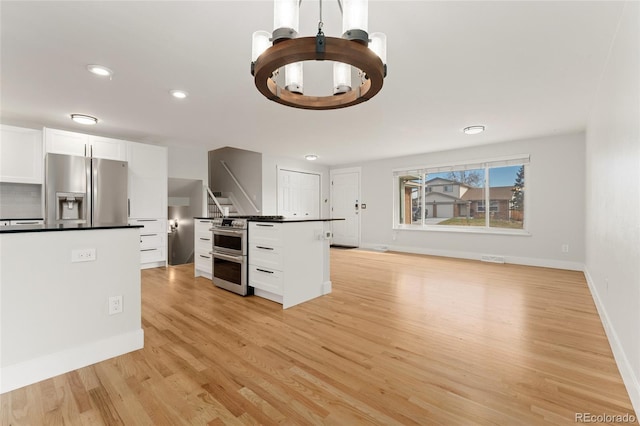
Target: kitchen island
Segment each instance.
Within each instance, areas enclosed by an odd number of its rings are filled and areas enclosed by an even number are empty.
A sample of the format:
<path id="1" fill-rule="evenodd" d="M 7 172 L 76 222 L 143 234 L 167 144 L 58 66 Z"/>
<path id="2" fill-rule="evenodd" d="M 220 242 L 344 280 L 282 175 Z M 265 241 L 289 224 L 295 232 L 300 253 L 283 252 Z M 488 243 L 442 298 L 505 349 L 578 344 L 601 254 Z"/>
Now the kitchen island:
<path id="1" fill-rule="evenodd" d="M 97 227 L 75 226 L 20 225 L 0 227 L 0 394 L 8 391 L 116 356 L 142 348 L 144 339 L 141 323 L 140 250 L 139 227 L 126 225 Z M 109 314 L 110 297 L 120 301 L 121 313 Z"/>
<path id="2" fill-rule="evenodd" d="M 331 221 L 340 219 L 262 219 L 258 217 L 249 219 L 248 240 L 248 260 L 249 264 L 248 279 L 249 286 L 253 287 L 255 295 L 283 304 L 284 309 L 288 308 L 331 292 L 329 243 L 332 236 L 331 229 Z"/>

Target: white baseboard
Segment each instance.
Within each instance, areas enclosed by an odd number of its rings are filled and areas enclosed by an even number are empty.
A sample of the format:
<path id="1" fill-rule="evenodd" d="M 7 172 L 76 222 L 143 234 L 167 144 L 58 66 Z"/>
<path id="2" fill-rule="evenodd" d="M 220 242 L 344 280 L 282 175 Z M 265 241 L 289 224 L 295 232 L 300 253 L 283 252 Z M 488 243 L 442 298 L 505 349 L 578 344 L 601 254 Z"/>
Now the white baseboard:
<path id="1" fill-rule="evenodd" d="M 617 365 L 628 393 L 636 414 L 640 414 L 640 379 L 635 375 L 632 367 L 615 330 L 611 323 L 606 309 L 598 292 L 594 282 L 586 266 L 584 270 L 585 277 L 590 290 L 613 353 Z"/>
<path id="2" fill-rule="evenodd" d="M 140 267 L 141 271 L 143 269 L 147 269 L 159 267 L 165 267 L 167 266 L 167 262 L 165 261 L 160 261 L 156 262 L 142 263 Z"/>
<path id="3" fill-rule="evenodd" d="M 212 274 L 209 272 L 203 270 L 197 269 L 195 269 L 194 276 L 197 277 L 201 276 L 210 280 L 212 280 Z"/>
<path id="4" fill-rule="evenodd" d="M 11 365 L 0 368 L 0 393 L 4 393 L 77 369 L 117 356 L 143 348 L 144 344 L 144 331 L 141 329 L 68 349 L 16 364 Z"/>
<path id="5" fill-rule="evenodd" d="M 436 256 L 458 258 L 482 261 L 481 260 L 482 255 L 492 255 L 504 257 L 505 263 L 560 269 L 579 271 L 583 271 L 584 265 L 580 262 L 563 261 L 551 259 L 530 258 L 526 257 L 507 256 L 499 253 L 483 253 L 448 250 L 444 250 L 404 246 L 373 244 L 362 244 L 360 248 L 378 251 L 393 251 Z"/>
<path id="6" fill-rule="evenodd" d="M 331 281 L 327 281 L 323 283 L 323 288 L 322 295 L 329 294 L 332 292 L 332 283 Z"/>

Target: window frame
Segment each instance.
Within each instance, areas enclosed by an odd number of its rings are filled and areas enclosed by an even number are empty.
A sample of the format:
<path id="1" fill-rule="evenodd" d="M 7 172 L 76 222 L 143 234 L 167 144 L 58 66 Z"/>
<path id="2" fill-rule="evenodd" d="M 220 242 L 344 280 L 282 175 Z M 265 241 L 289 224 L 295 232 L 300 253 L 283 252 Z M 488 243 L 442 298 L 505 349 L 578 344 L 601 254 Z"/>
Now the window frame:
<path id="1" fill-rule="evenodd" d="M 497 157 L 481 160 L 440 164 L 392 169 L 393 189 L 393 219 L 392 230 L 427 231 L 465 233 L 472 233 L 531 236 L 528 225 L 530 220 L 530 187 L 531 177 L 529 153 L 511 156 Z M 489 205 L 489 213 L 500 211 L 500 201 L 490 199 L 491 191 L 489 176 L 490 169 L 509 166 L 524 166 L 525 185 L 524 196 L 523 224 L 521 229 L 494 227 L 490 226 L 491 220 L 491 214 L 485 214 L 485 224 L 481 226 L 469 226 L 451 225 L 443 226 L 424 224 L 424 214 L 422 214 L 419 223 L 409 224 L 400 223 L 399 213 L 399 194 L 400 190 L 399 177 L 405 174 L 421 174 L 423 196 L 421 204 L 421 212 L 425 212 L 427 188 L 426 180 L 429 173 L 437 173 L 449 171 L 463 171 L 484 168 L 484 205 Z M 508 201 L 507 209 L 511 210 L 511 200 Z M 495 211 L 492 205 L 492 200 L 495 205 Z"/>

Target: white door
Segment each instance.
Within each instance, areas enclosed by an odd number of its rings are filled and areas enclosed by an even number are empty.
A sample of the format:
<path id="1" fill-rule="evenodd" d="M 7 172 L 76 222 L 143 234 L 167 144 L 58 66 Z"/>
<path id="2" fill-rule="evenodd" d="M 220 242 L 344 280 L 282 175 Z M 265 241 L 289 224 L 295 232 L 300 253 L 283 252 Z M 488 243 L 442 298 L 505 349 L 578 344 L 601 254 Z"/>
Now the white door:
<path id="1" fill-rule="evenodd" d="M 332 244 L 338 245 L 358 247 L 360 243 L 360 168 L 356 169 L 341 169 L 331 170 L 331 218 L 345 218 L 345 220 L 332 221 L 333 235 Z"/>
<path id="2" fill-rule="evenodd" d="M 278 214 L 291 218 L 316 219 L 320 218 L 320 175 L 318 174 L 288 170 L 282 169 L 278 169 Z"/>

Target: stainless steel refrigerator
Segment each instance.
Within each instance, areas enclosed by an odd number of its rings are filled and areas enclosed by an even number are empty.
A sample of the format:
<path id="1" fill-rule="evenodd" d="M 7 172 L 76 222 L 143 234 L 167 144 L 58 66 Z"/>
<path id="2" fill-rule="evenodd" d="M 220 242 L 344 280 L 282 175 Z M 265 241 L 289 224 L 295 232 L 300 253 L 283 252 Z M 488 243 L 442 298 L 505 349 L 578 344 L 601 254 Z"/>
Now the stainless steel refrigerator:
<path id="1" fill-rule="evenodd" d="M 58 225 L 75 224 L 84 224 L 92 226 L 126 225 L 128 221 L 128 165 L 127 161 L 121 161 L 47 153 L 45 163 L 45 199 L 46 223 Z"/>

